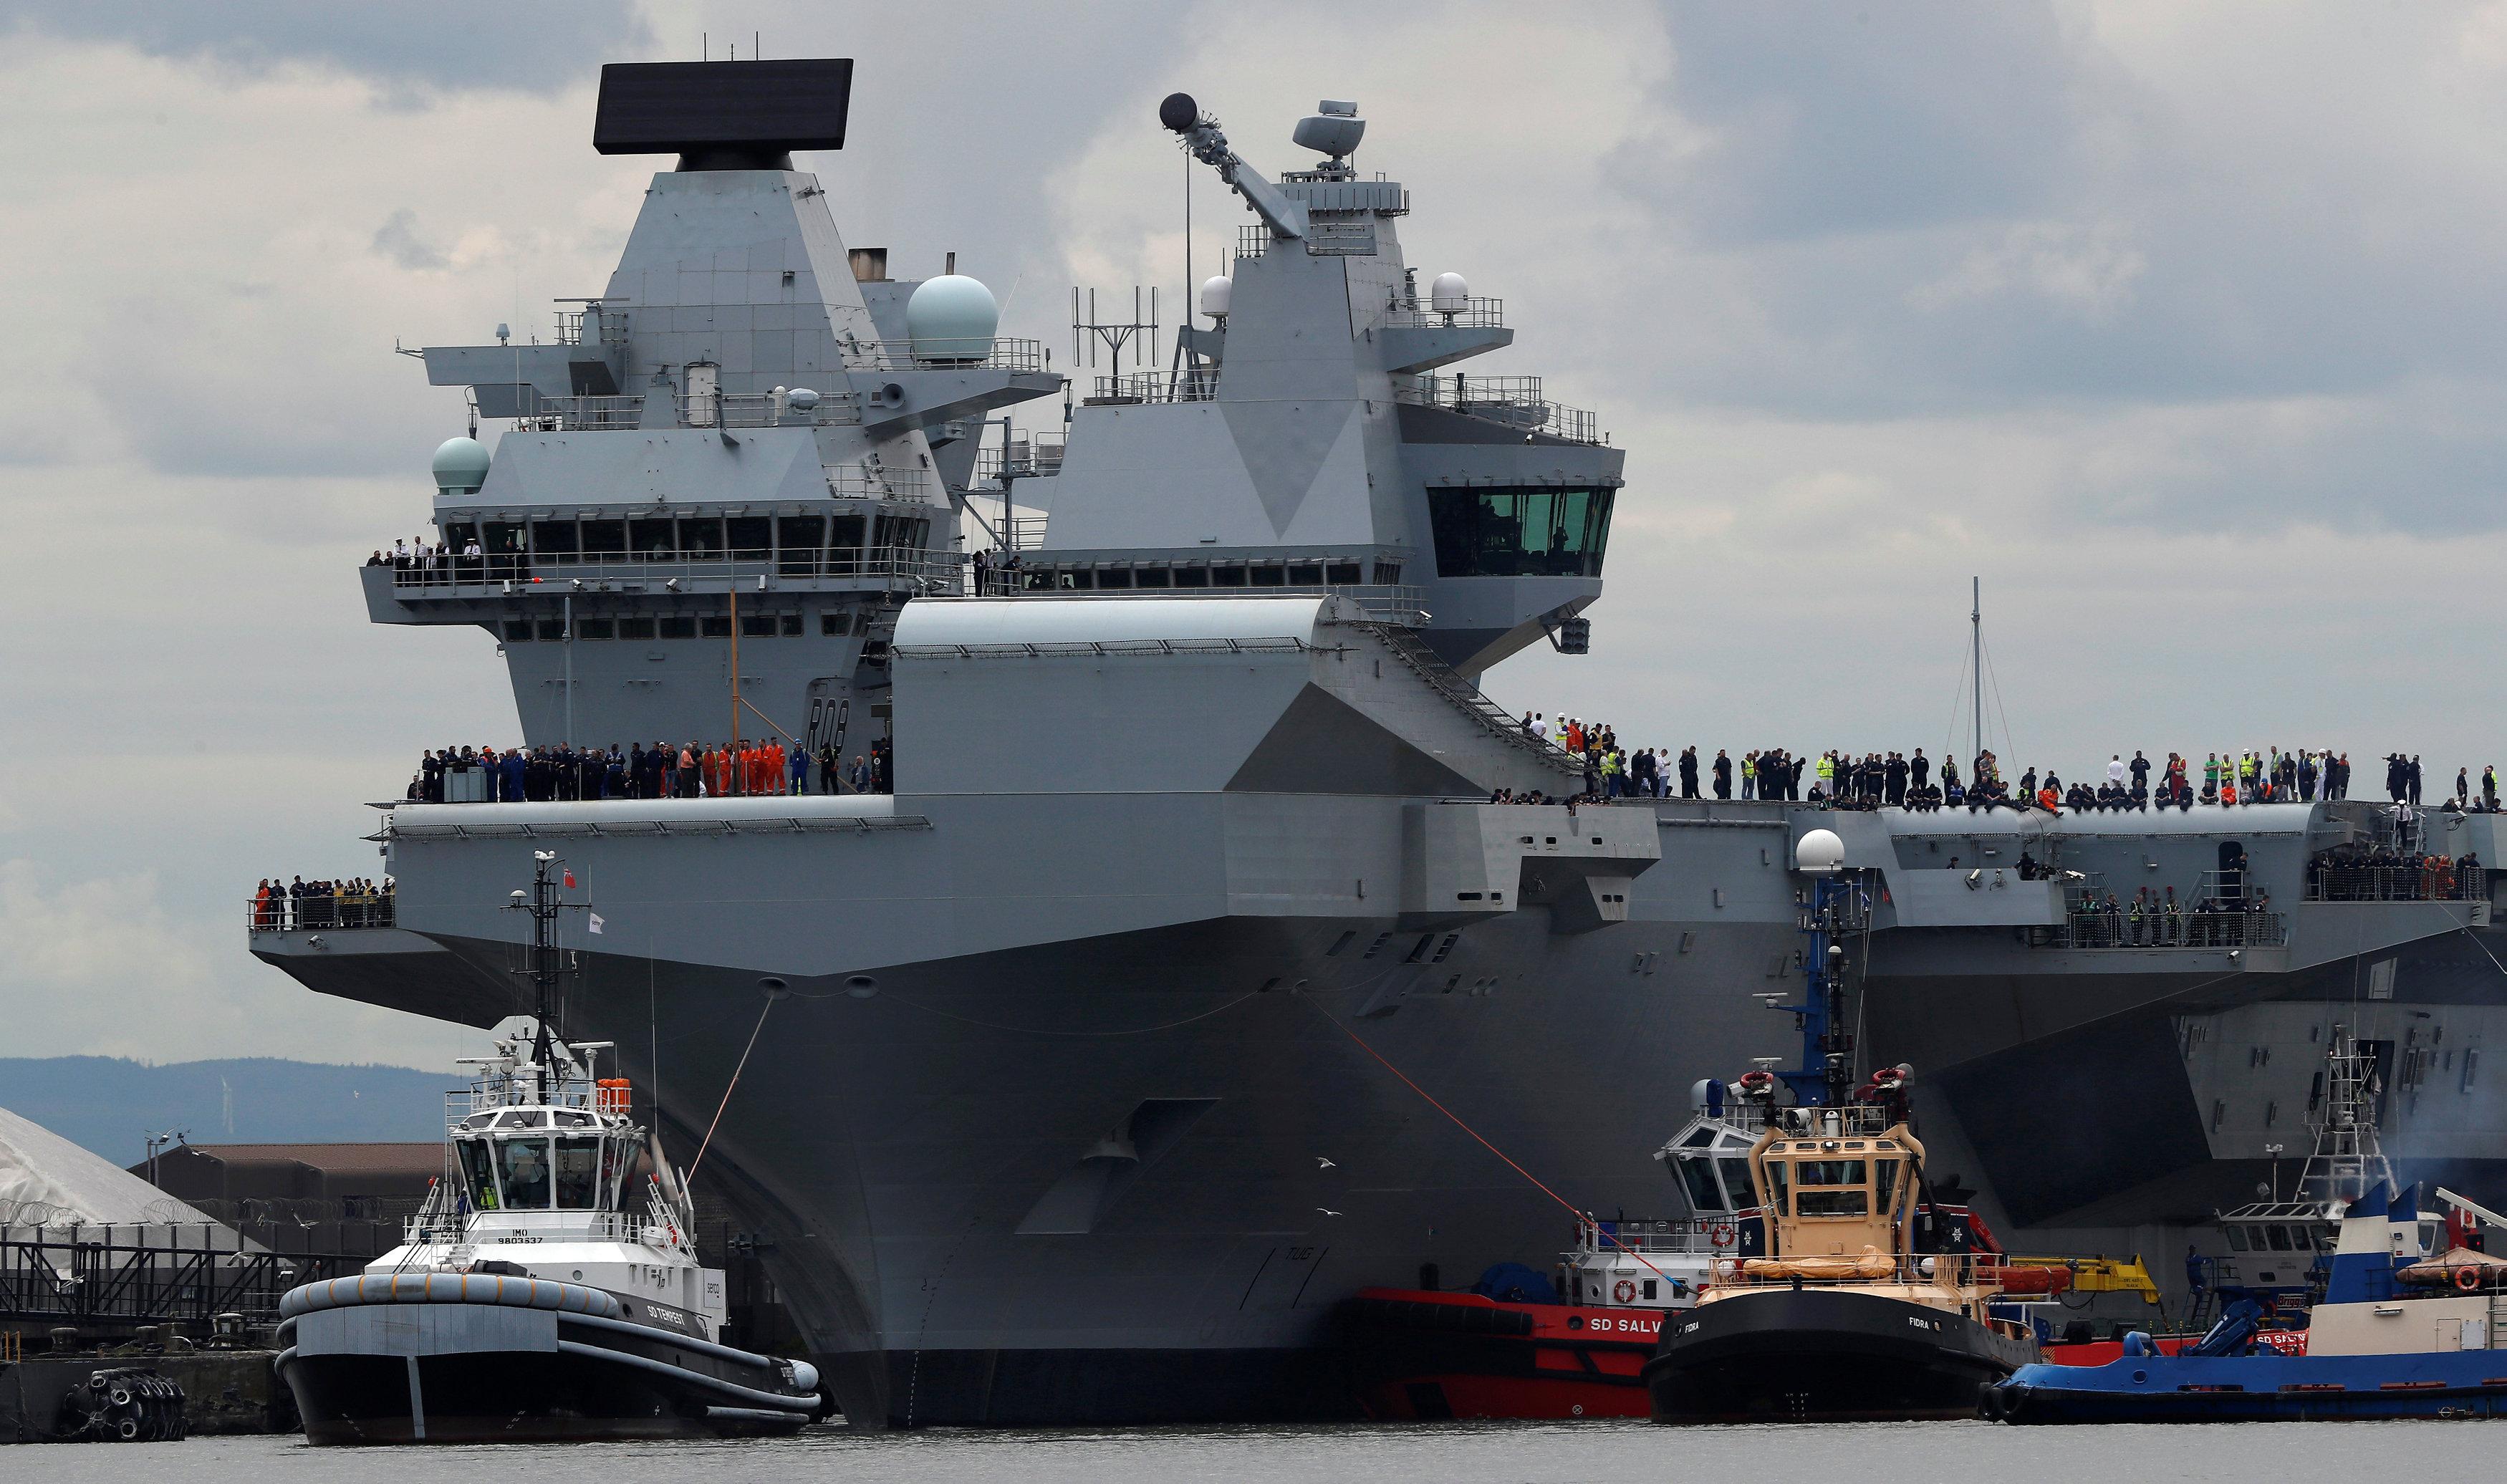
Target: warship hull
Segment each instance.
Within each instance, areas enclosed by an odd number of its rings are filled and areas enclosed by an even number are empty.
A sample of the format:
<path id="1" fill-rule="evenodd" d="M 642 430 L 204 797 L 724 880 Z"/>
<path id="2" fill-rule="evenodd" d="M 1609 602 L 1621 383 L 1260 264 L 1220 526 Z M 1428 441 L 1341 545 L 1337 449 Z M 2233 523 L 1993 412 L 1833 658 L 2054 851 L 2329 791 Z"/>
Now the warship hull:
<path id="1" fill-rule="evenodd" d="M 617 1040 L 623 1064 L 688 1148 L 720 1112 L 707 1170 L 758 1248 L 838 1401 L 859 1425 L 1137 1423 L 1351 1416 L 1359 1406 L 1332 1318 L 1357 1289 L 1553 1252 L 1568 1215 L 1489 1153 L 1474 1133 L 1593 1210 L 1659 1211 L 1677 1198 L 1650 1144 L 1686 1115 L 1690 1085 L 1782 1044 L 1791 1029 L 1758 995 L 1788 992 L 1799 944 L 1784 862 L 1799 810 L 1778 805 L 1658 803 L 1578 812 L 1660 832 L 1669 857 L 1638 877 L 1628 922 L 1568 934 L 1542 909 L 1428 929 L 1365 910 L 1355 864 L 1333 912 L 1284 889 L 1259 912 L 1222 887 L 1173 922 L 911 961 L 886 958 L 882 936 L 946 913 L 968 938 L 1087 926 L 1118 890 L 1188 892 L 1211 862 L 1179 845 L 1148 870 L 1128 842 L 1312 838 L 1349 849 L 1400 825 L 1401 800 L 1080 800 L 1062 822 L 1022 799 L 1020 828 L 1070 842 L 1052 900 L 966 889 L 998 858 L 997 801 L 750 800 L 756 810 L 885 827 L 630 833 L 653 804 L 402 809 L 394 830 L 403 924 L 425 923 L 424 955 L 309 948 L 304 934 L 259 934 L 255 950 L 318 990 L 486 1024 L 511 1011 L 490 886 L 527 870 L 532 845 L 558 839 L 604 919 L 566 1014 L 578 1033 Z M 1887 1061 L 1916 1041 L 1914 1006 L 1994 991 L 2020 1029 L 1954 1063 L 1979 1087 L 2073 1039 L 2092 1046 L 2078 1073 L 2099 1086 L 2135 1086 L 2152 1109 L 2074 1124 L 2081 1175 L 2062 1213 L 2105 1195 L 2108 1230 L 2201 1216 L 2151 1181 L 2234 1182 L 2247 1172 L 2211 1148 L 2176 1026 L 2307 995 L 2347 962 L 2234 974 L 2234 1011 L 2218 1011 L 2222 955 L 2154 950 L 2124 967 L 2093 954 L 2016 949 L 1992 977 L 1873 978 L 1873 1022 L 1909 1021 L 1871 1045 Z M 2171 1166 L 2106 1162 L 2154 1118 L 2171 1131 Z M 1952 1150 L 1966 1126 L 1953 1098 L 1929 1106 L 1928 1140 Z M 1994 1195 L 1997 1151 L 1969 1149 L 1964 1177 Z M 772 888 L 727 900 L 708 882 L 749 875 Z M 460 836 L 422 833 L 447 816 L 468 820 Z"/>

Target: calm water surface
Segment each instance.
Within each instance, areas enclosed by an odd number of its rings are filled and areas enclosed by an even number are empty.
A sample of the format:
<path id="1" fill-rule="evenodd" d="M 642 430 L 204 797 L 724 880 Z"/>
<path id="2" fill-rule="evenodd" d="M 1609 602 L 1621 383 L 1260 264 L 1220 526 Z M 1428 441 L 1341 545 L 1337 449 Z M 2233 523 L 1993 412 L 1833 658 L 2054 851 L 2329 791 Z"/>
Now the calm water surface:
<path id="1" fill-rule="evenodd" d="M 1018 1484 L 1123 1484 L 1176 1481 L 1362 1481 L 1372 1484 L 1516 1481 L 1520 1484 L 1618 1484 L 1622 1481 L 1762 1479 L 1819 1484 L 2162 1484 L 2171 1481 L 2342 1480 L 2403 1476 L 2457 1480 L 2495 1479 L 2507 1425 L 2462 1422 L 2014 1429 L 1980 1423 L 1674 1429 L 1638 1422 L 1503 1424 L 1032 1432 L 940 1430 L 857 1436 L 836 1426 L 775 1441 L 345 1450 L 310 1448 L 291 1438 L 205 1438 L 162 1445 L 79 1445 L 0 1449 L 0 1478 L 41 1479 L 48 1484 L 123 1484 L 178 1477 L 185 1484 L 267 1484 L 349 1478 L 406 1484 L 517 1480 L 537 1484 L 608 1484 L 665 1476 L 699 1484 L 805 1479 L 886 1481 L 1016 1480 Z"/>

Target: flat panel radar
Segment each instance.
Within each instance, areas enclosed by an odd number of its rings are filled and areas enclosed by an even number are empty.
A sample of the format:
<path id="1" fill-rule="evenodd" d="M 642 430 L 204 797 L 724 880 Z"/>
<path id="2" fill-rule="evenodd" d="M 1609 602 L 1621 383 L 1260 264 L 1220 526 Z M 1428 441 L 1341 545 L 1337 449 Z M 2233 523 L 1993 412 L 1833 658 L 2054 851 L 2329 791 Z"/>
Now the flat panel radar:
<path id="1" fill-rule="evenodd" d="M 603 66 L 593 145 L 601 154 L 678 154 L 682 169 L 778 168 L 792 150 L 841 149 L 844 144 L 854 62 L 849 57 L 734 62 L 616 63 Z"/>

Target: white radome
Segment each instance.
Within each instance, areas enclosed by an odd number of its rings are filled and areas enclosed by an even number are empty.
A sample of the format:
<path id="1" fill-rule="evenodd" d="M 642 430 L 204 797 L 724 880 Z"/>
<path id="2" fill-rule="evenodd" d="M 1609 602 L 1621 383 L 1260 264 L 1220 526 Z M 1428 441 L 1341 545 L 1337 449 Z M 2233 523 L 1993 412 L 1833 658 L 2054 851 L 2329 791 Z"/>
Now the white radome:
<path id="1" fill-rule="evenodd" d="M 1232 295 L 1232 279 L 1223 275 L 1216 275 L 1205 280 L 1199 289 L 1199 308 L 1203 314 L 1223 318 L 1229 311 Z"/>
<path id="2" fill-rule="evenodd" d="M 949 274 L 926 280 L 916 288 L 907 305 L 906 324 L 913 356 L 918 361 L 956 362 L 980 361 L 990 357 L 999 321 L 999 304 L 984 283 L 966 275 Z"/>
<path id="3" fill-rule="evenodd" d="M 1798 869 L 1806 874 L 1833 875 L 1842 867 L 1845 852 L 1841 838 L 1832 830 L 1821 828 L 1809 831 L 1797 843 L 1796 853 Z"/>
<path id="4" fill-rule="evenodd" d="M 1448 271 L 1440 274 L 1432 282 L 1431 301 L 1433 311 L 1440 313 L 1457 313 L 1469 308 L 1469 289 L 1466 279 L 1460 273 Z"/>

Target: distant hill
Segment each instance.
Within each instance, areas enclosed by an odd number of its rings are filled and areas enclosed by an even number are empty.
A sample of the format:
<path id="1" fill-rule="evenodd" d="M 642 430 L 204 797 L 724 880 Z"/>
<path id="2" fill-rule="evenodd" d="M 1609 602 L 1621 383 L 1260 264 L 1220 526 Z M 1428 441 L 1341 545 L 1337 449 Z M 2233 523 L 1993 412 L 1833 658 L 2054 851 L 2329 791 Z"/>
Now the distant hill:
<path id="1" fill-rule="evenodd" d="M 334 1065 L 258 1058 L 154 1065 L 115 1058 L 66 1057 L 0 1060 L 0 1105 L 127 1168 L 144 1158 L 147 1133 L 187 1129 L 192 1142 L 365 1141 L 436 1140 L 444 1137 L 444 1092 L 461 1084 L 455 1074 L 379 1065 Z"/>

